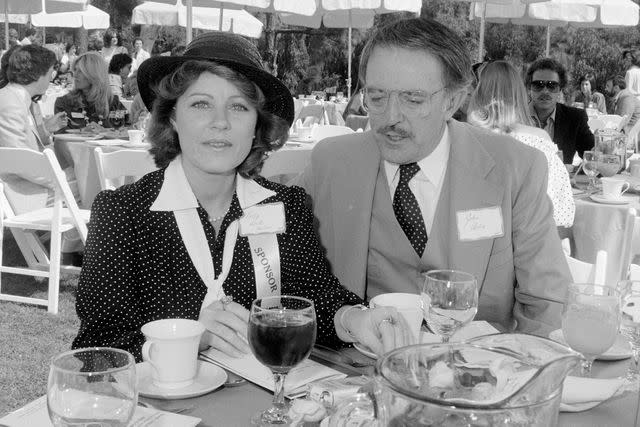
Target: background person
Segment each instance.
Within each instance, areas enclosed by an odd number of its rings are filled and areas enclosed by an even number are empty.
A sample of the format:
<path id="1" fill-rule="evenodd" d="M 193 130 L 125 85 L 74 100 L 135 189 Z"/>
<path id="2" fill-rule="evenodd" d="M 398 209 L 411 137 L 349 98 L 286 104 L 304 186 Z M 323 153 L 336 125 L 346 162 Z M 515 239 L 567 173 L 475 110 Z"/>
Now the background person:
<path id="1" fill-rule="evenodd" d="M 103 36 L 103 46 L 99 51 L 107 65 L 109 64 L 113 55 L 120 53 L 128 54 L 128 50 L 122 45 L 122 41 L 117 32 L 112 29 L 108 29 Z"/>
<path id="2" fill-rule="evenodd" d="M 465 44 L 455 32 L 434 20 L 415 18 L 390 23 L 375 30 L 362 51 L 359 73 L 372 131 L 325 139 L 314 146 L 309 163 L 298 180 L 310 195 L 319 226 L 319 233 L 333 272 L 344 286 L 360 296 L 368 298 L 387 292 L 416 292 L 422 285 L 421 273 L 433 269 L 459 269 L 475 275 L 480 291 L 477 319 L 493 322 L 504 329 L 545 335 L 559 327 L 567 284 L 571 279 L 553 219 L 552 205 L 544 189 L 547 185 L 546 160 L 541 152 L 523 144 L 514 144 L 513 139 L 450 119 L 467 95 L 467 87 L 472 79 L 470 56 Z"/>
<path id="3" fill-rule="evenodd" d="M 67 43 L 65 47 L 65 51 L 60 61 L 60 67 L 59 69 L 60 73 L 64 73 L 71 72 L 77 58 L 77 46 L 73 43 Z"/>
<path id="4" fill-rule="evenodd" d="M 132 55 L 132 63 L 130 75 L 136 72 L 139 67 L 141 63 L 150 58 L 150 53 L 146 51 L 143 47 L 143 42 L 141 38 L 134 38 L 134 51 Z"/>
<path id="5" fill-rule="evenodd" d="M 36 43 L 37 39 L 37 32 L 35 28 L 28 28 L 25 33 L 25 36 L 20 42 L 21 45 L 28 45 Z"/>
<path id="6" fill-rule="evenodd" d="M 112 94 L 121 98 L 123 97 L 123 86 L 130 72 L 132 61 L 131 57 L 127 54 L 114 54 L 108 67 L 109 77 L 109 84 Z"/>
<path id="7" fill-rule="evenodd" d="M 603 94 L 596 91 L 595 75 L 588 73 L 580 78 L 578 85 L 578 92 L 574 100 L 575 103 L 581 103 L 583 109 L 592 108 L 597 109 L 600 113 L 605 114 L 607 113 L 606 108 L 606 100 Z"/>
<path id="8" fill-rule="evenodd" d="M 611 113 L 621 116 L 626 116 L 629 118 L 623 130 L 627 134 L 640 118 L 640 102 L 626 87 L 625 79 L 621 76 L 618 76 L 607 79 L 605 90 L 606 94 L 612 98 L 612 109 Z"/>
<path id="9" fill-rule="evenodd" d="M 349 309 L 362 300 L 342 287 L 329 272 L 313 230 L 313 216 L 306 206 L 304 190 L 272 183 L 258 175 L 266 153 L 283 145 L 293 118 L 293 101 L 287 87 L 264 69 L 255 45 L 235 34 L 211 32 L 195 38 L 182 57 L 155 57 L 143 63 L 137 73 L 140 92 L 152 115 L 148 138 L 152 145 L 151 152 L 160 170 L 148 174 L 134 184 L 99 193 L 93 204 L 84 262 L 78 286 L 77 312 L 82 324 L 72 347 L 110 346 L 125 349 L 141 361 L 141 349 L 144 339 L 139 327 L 152 320 L 175 317 L 198 319 L 207 327 L 206 342 L 231 356 L 250 352 L 245 339 L 250 306 L 258 293 L 267 295 L 270 284 L 262 269 L 254 269 L 256 248 L 261 247 L 272 267 L 281 270 L 280 294 L 304 296 L 314 301 L 318 320 L 318 343 L 341 346 L 341 339 L 361 341 L 379 353 L 407 342 L 410 331 L 384 319 L 404 322 L 393 309 L 384 308 L 369 310 Z M 256 229 L 240 218 L 249 212 L 266 220 L 267 228 Z M 232 295 L 234 302 L 224 305 L 220 302 L 221 295 Z"/>
<path id="10" fill-rule="evenodd" d="M 74 80 L 74 91 L 56 99 L 53 110 L 57 113 L 63 111 L 67 113 L 68 120 L 67 127 L 72 128 L 82 128 L 91 122 L 103 127 L 108 128 L 112 127 L 108 116 L 110 111 L 123 110 L 127 109 L 120 102 L 118 96 L 113 95 L 108 83 L 107 69 L 101 56 L 95 52 L 88 52 L 78 57 L 73 68 Z"/>
<path id="11" fill-rule="evenodd" d="M 532 63 L 526 73 L 525 84 L 528 89 L 531 100 L 529 105 L 530 115 L 536 127 L 543 129 L 549 134 L 552 140 L 563 153 L 563 163 L 570 166 L 576 153 L 581 157 L 585 150 L 591 150 L 594 145 L 594 137 L 588 125 L 588 117 L 585 110 L 567 106 L 560 102 L 561 91 L 566 87 L 567 81 L 566 71 L 560 63 L 550 58 L 542 58 Z"/>
<path id="12" fill-rule="evenodd" d="M 517 70 L 506 61 L 495 61 L 484 66 L 479 78 L 477 86 L 469 102 L 468 123 L 508 135 L 525 144 L 541 151 L 545 154 L 548 166 L 547 192 L 553 205 L 553 216 L 557 226 L 572 227 L 575 213 L 575 206 L 568 173 L 557 154 L 557 148 L 545 131 L 532 126 L 532 121 L 529 115 L 526 90 Z"/>

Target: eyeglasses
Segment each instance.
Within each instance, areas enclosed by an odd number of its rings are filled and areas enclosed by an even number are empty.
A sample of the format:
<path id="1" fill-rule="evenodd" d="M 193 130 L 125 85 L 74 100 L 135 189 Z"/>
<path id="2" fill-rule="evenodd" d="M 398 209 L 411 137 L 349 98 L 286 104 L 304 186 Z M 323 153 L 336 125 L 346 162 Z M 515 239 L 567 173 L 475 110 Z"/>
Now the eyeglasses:
<path id="1" fill-rule="evenodd" d="M 443 87 L 437 91 L 430 93 L 420 90 L 388 90 L 370 87 L 363 88 L 363 104 L 366 110 L 373 114 L 381 114 L 385 112 L 387 107 L 390 96 L 394 93 L 396 93 L 400 110 L 406 117 L 423 117 L 427 115 L 431 112 L 432 100 L 433 96 L 445 89 L 447 87 Z"/>
<path id="2" fill-rule="evenodd" d="M 560 91 L 560 83 L 556 81 L 535 80 L 531 82 L 531 87 L 533 91 L 538 92 L 542 91 L 546 87 L 550 93 L 551 92 L 555 93 Z"/>

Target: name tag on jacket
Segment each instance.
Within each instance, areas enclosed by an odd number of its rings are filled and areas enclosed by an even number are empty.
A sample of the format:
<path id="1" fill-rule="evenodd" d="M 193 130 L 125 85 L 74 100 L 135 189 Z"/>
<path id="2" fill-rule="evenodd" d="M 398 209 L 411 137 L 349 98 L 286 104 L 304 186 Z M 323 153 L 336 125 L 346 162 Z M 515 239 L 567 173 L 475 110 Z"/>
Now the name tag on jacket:
<path id="1" fill-rule="evenodd" d="M 284 204 L 281 202 L 271 204 L 257 205 L 250 207 L 244 210 L 244 214 L 239 221 L 239 235 L 244 236 L 268 233 L 282 233 L 286 231 L 286 226 Z"/>
<path id="2" fill-rule="evenodd" d="M 459 241 L 472 241 L 484 239 L 490 239 L 503 236 L 504 232 L 502 212 L 500 206 L 462 211 L 457 211 L 456 216 Z"/>

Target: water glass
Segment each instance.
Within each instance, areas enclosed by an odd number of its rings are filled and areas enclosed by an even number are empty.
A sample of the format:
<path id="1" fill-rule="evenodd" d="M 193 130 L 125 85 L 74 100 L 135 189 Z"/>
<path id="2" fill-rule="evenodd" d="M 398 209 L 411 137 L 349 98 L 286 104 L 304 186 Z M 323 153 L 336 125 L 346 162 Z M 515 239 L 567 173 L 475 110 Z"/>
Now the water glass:
<path id="1" fill-rule="evenodd" d="M 284 386 L 287 373 L 294 367 L 305 360 L 309 355 L 315 343 L 316 335 L 316 316 L 313 302 L 305 298 L 292 296 L 274 296 L 256 299 L 251 307 L 248 331 L 248 339 L 251 350 L 257 359 L 272 371 L 275 383 L 273 403 L 271 408 L 256 414 L 251 421 L 252 425 L 262 426 L 283 425 L 290 425 L 291 420 L 288 414 L 288 406 L 284 399 Z"/>
<path id="2" fill-rule="evenodd" d="M 620 324 L 620 293 L 614 288 L 594 284 L 584 283 L 569 285 L 567 301 L 564 306 L 562 318 L 562 329 L 565 340 L 572 349 L 581 353 L 585 359 L 582 364 L 582 375 L 586 377 L 590 376 L 592 364 L 595 358 L 610 349 L 616 340 Z"/>
<path id="3" fill-rule="evenodd" d="M 56 356 L 52 359 L 48 381 L 47 404 L 49 417 L 54 427 L 73 427 L 86 425 L 93 427 L 126 427 L 133 416 L 137 403 L 137 383 L 134 357 L 126 351 L 112 348 L 88 348 L 69 351 Z"/>
<path id="4" fill-rule="evenodd" d="M 432 270 L 423 274 L 424 282 L 421 296 L 423 315 L 430 329 L 442 338 L 443 343 L 447 343 L 452 335 L 462 327 L 470 322 L 475 316 L 478 306 L 478 293 L 477 282 L 474 276 L 465 272 L 453 270 Z"/>
<path id="5" fill-rule="evenodd" d="M 627 371 L 626 378 L 635 383 L 640 382 L 640 285 L 640 281 L 626 280 L 618 283 L 618 288 L 621 298 L 621 333 L 628 339 L 632 349 L 633 359 Z"/>
<path id="6" fill-rule="evenodd" d="M 598 166 L 597 167 L 598 172 L 604 177 L 610 177 L 616 175 L 621 169 L 621 157 L 617 154 L 600 154 L 597 161 Z"/>
<path id="7" fill-rule="evenodd" d="M 584 151 L 583 156 L 583 169 L 585 173 L 589 179 L 589 183 L 587 189 L 586 189 L 589 193 L 597 191 L 596 184 L 596 177 L 598 173 L 598 161 L 599 153 L 592 151 Z"/>

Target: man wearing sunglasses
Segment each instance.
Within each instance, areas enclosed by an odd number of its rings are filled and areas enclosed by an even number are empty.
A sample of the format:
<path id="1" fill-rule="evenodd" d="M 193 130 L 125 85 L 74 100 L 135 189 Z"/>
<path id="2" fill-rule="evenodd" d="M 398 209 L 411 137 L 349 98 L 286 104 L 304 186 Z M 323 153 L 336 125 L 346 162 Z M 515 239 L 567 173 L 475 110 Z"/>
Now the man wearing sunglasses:
<path id="1" fill-rule="evenodd" d="M 566 69 L 558 62 L 550 58 L 544 58 L 536 61 L 530 66 L 527 72 L 525 82 L 530 94 L 531 100 L 529 107 L 532 119 L 537 126 L 547 131 L 553 141 L 563 153 L 563 162 L 568 165 L 572 164 L 575 153 L 582 157 L 584 150 L 591 150 L 594 145 L 594 137 L 588 126 L 588 118 L 586 112 L 582 109 L 570 107 L 560 103 L 562 92 L 567 82 Z"/>
<path id="2" fill-rule="evenodd" d="M 476 319 L 493 322 L 504 329 L 544 335 L 560 325 L 561 310 L 570 276 L 552 216 L 552 206 L 547 193 L 547 161 L 542 153 L 507 136 L 485 131 L 451 119 L 463 101 L 473 77 L 466 45 L 455 32 L 434 20 L 414 18 L 387 24 L 373 33 L 362 52 L 359 72 L 365 105 L 369 112 L 371 131 L 327 139 L 315 145 L 309 164 L 297 181 L 310 194 L 319 226 L 319 234 L 334 273 L 345 287 L 365 298 L 388 292 L 420 293 L 424 281 L 420 273 L 435 269 L 454 269 L 473 274 L 477 280 L 479 295 Z"/>

